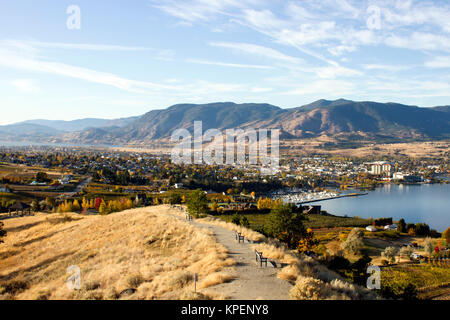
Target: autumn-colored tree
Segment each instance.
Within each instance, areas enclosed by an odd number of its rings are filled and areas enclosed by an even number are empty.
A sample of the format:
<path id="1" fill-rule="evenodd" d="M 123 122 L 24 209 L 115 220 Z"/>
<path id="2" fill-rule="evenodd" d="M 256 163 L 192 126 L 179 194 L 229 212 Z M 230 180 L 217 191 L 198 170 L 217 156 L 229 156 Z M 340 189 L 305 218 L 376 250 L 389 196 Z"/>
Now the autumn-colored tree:
<path id="1" fill-rule="evenodd" d="M 319 243 L 317 239 L 314 238 L 314 234 L 311 228 L 308 228 L 304 237 L 299 241 L 297 249 L 300 253 L 304 253 L 310 251 L 312 251 L 313 247 L 317 245 Z"/>
<path id="2" fill-rule="evenodd" d="M 73 211 L 80 211 L 81 209 L 81 207 L 78 200 L 76 198 L 73 202 L 72 209 L 73 207 Z"/>
<path id="3" fill-rule="evenodd" d="M 102 201 L 99 207 L 99 213 L 103 215 L 108 213 L 107 210 L 107 206 L 105 202 L 103 201 Z"/>
<path id="4" fill-rule="evenodd" d="M 283 203 L 281 199 L 272 200 L 271 198 L 266 198 L 262 197 L 258 199 L 257 206 L 258 210 L 270 209 L 270 210 L 274 208 L 279 204 L 281 204 Z"/>
<path id="5" fill-rule="evenodd" d="M 102 202 L 104 202 L 102 198 L 96 198 L 95 201 L 94 208 L 97 210 L 101 209 L 100 208 L 100 204 L 101 206 Z"/>
<path id="6" fill-rule="evenodd" d="M 211 210 L 212 212 L 216 212 L 218 208 L 218 205 L 216 201 L 213 201 L 211 205 L 210 211 Z"/>
<path id="7" fill-rule="evenodd" d="M 134 207 L 133 203 L 131 199 L 127 199 L 126 204 L 127 209 L 130 209 Z"/>
<path id="8" fill-rule="evenodd" d="M 448 227 L 442 234 L 442 238 L 445 239 L 446 243 L 449 244 L 450 244 L 450 227 Z"/>

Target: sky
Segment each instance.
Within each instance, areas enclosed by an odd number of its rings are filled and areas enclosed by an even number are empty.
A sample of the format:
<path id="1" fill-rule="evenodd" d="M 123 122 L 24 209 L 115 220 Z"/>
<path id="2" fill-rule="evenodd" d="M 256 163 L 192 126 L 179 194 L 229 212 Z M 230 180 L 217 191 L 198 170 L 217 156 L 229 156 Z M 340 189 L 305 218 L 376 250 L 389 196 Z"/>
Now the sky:
<path id="1" fill-rule="evenodd" d="M 154 109 L 163 109 L 178 103 L 204 103 L 222 101 L 268 103 L 285 108 L 297 107 L 317 100 L 343 98 L 360 101 L 395 102 L 426 107 L 450 104 L 450 2 L 446 0 L 302 0 L 292 1 L 270 0 L 136 0 L 132 1 L 118 0 L 2 0 L 0 4 L 0 125 L 31 119 L 54 119 L 69 120 L 90 117 L 111 119 L 139 115 Z"/>

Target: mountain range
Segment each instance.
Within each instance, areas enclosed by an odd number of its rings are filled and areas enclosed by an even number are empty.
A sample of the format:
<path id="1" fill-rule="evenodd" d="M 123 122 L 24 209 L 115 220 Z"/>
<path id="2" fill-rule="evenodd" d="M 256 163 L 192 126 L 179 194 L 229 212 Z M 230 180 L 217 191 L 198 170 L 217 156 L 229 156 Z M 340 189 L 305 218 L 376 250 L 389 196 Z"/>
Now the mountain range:
<path id="1" fill-rule="evenodd" d="M 282 139 L 300 139 L 325 135 L 351 139 L 396 141 L 403 140 L 411 141 L 416 140 L 445 139 L 450 138 L 450 106 L 442 106 L 431 108 L 404 105 L 396 103 L 358 102 L 342 99 L 332 101 L 323 99 L 300 107 L 284 109 L 270 104 L 256 103 L 237 104 L 232 102 L 221 102 L 205 104 L 178 104 L 165 109 L 151 111 L 141 116 L 111 120 L 99 119 L 85 119 L 70 121 L 32 120 L 0 127 L 0 140 L 24 140 L 40 142 L 56 142 L 93 144 L 142 145 L 158 141 L 167 141 L 175 129 L 186 128 L 192 132 L 194 121 L 202 121 L 203 131 L 212 128 L 222 130 L 234 128 L 255 128 L 280 129 Z"/>

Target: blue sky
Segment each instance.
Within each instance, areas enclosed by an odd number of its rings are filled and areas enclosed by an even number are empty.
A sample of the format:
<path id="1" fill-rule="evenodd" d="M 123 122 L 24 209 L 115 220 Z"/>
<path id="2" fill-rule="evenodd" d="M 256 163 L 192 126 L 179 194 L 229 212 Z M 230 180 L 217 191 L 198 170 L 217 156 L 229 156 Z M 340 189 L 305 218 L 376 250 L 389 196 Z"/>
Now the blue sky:
<path id="1" fill-rule="evenodd" d="M 427 107 L 450 104 L 450 3 L 446 0 L 427 1 L 361 0 L 302 0 L 292 1 L 262 0 L 195 0 L 169 1 L 137 0 L 133 1 L 87 0 L 58 1 L 50 0 L 3 0 L 0 6 L 0 86 L 1 124 L 39 118 L 67 120 L 88 117 L 115 118 L 142 114 L 152 109 L 161 109 L 176 103 L 203 103 L 219 101 L 250 102 L 264 102 L 284 107 L 296 107 L 322 98 L 331 99 L 344 98 L 358 100 L 390 101 Z M 66 12 L 71 4 L 80 9 L 80 20 L 74 11 Z M 79 22 L 80 29 L 67 27 L 69 23 Z"/>

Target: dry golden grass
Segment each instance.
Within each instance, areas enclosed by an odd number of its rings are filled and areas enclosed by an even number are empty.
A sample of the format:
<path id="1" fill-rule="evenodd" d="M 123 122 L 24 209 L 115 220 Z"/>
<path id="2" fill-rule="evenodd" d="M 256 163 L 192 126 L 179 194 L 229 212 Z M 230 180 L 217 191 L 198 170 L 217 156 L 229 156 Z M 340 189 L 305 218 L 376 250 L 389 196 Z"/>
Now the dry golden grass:
<path id="1" fill-rule="evenodd" d="M 104 216 L 83 216 L 72 214 L 66 216 L 38 214 L 36 216 L 10 219 L 3 222 L 8 233 L 4 244 L 0 244 L 0 297 L 4 299 L 178 299 L 192 295 L 193 288 L 192 275 L 198 272 L 200 281 L 198 288 L 202 289 L 229 280 L 229 276 L 223 273 L 225 268 L 234 265 L 234 261 L 228 258 L 227 249 L 216 242 L 209 230 L 196 228 L 170 215 L 167 206 L 140 208 Z M 77 265 L 81 270 L 82 290 L 69 290 L 66 284 L 69 274 L 65 272 L 70 265 Z M 225 298 L 218 296 L 214 296 L 202 291 L 196 298 Z M 118 294 L 127 289 L 132 289 L 127 296 Z"/>
<path id="2" fill-rule="evenodd" d="M 295 284 L 290 293 L 292 299 L 310 300 L 321 299 L 341 300 L 352 299 L 376 299 L 375 295 L 363 288 L 345 281 L 341 276 L 309 257 L 304 255 L 300 256 L 289 250 L 282 244 L 269 238 L 266 243 L 256 244 L 252 247 L 263 253 L 266 258 L 277 260 L 287 265 L 278 272 L 277 277 Z"/>

